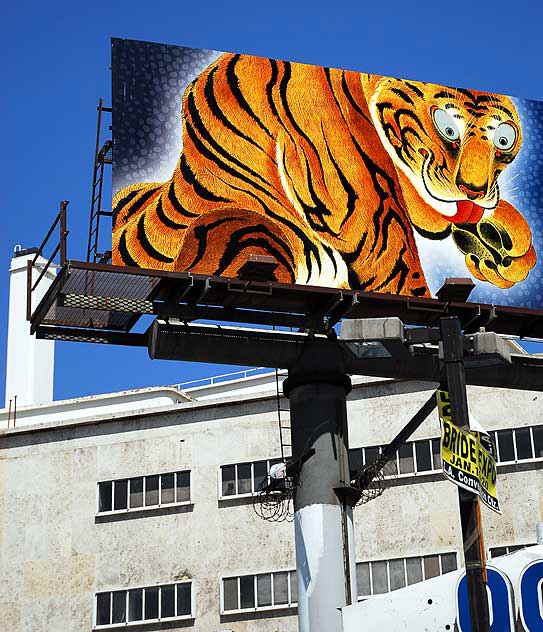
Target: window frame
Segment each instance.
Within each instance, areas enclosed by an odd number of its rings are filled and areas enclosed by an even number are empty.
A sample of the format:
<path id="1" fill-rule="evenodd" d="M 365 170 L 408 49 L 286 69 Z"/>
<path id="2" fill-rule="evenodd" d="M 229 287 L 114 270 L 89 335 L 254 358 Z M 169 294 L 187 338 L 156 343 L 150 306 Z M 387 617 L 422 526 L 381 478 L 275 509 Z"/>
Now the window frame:
<path id="1" fill-rule="evenodd" d="M 534 428 L 543 428 L 543 424 L 535 424 L 531 425 L 512 428 L 499 428 L 488 431 L 496 448 L 497 466 L 499 467 L 513 464 L 538 462 L 543 460 L 543 456 L 536 456 L 536 450 L 534 434 Z M 432 450 L 432 442 L 436 440 L 441 440 L 440 435 L 426 438 L 410 440 L 404 443 L 411 445 L 413 462 L 415 470 L 412 472 L 400 473 L 399 450 L 395 453 L 394 458 L 390 461 L 395 464 L 396 474 L 385 474 L 384 479 L 391 479 L 427 476 L 444 471 L 442 467 L 436 468 L 434 464 L 434 454 Z M 502 461 L 500 457 L 499 446 L 497 440 L 497 432 L 511 432 L 515 460 Z M 516 431 L 528 429 L 530 434 L 530 443 L 533 456 L 529 458 L 518 459 L 518 451 L 516 437 Z M 418 466 L 416 450 L 416 443 L 423 441 L 428 442 L 430 449 L 431 469 L 418 471 Z M 348 450 L 362 450 L 362 466 L 366 466 L 366 450 L 378 448 L 381 455 L 384 444 L 353 447 Z"/>
<path id="2" fill-rule="evenodd" d="M 256 571 L 252 573 L 233 574 L 221 575 L 220 580 L 220 614 L 227 616 L 245 613 L 280 610 L 290 610 L 298 607 L 298 601 L 292 601 L 292 576 L 296 577 L 296 568 L 281 568 L 270 571 Z M 237 606 L 241 605 L 240 579 L 243 577 L 253 577 L 253 582 L 254 600 L 255 606 L 248 608 L 240 608 L 229 610 L 225 610 L 224 603 L 224 581 L 228 579 L 237 579 Z M 281 573 L 287 573 L 287 582 L 288 602 L 285 604 L 274 604 L 274 576 Z M 270 593 L 272 604 L 265 606 L 258 606 L 258 589 L 257 578 L 262 575 L 270 575 Z"/>
<path id="3" fill-rule="evenodd" d="M 268 472 L 272 463 L 281 462 L 281 458 L 279 456 L 260 459 L 256 459 L 251 461 L 245 461 L 233 463 L 226 463 L 219 465 L 217 477 L 218 477 L 217 486 L 218 500 L 223 501 L 231 499 L 253 498 L 258 492 L 255 488 L 255 479 L 254 468 L 255 464 L 265 462 Z M 239 486 L 238 466 L 242 466 L 245 465 L 251 465 L 251 491 L 244 493 L 237 493 Z M 224 467 L 234 467 L 234 476 L 235 494 L 223 495 L 223 482 L 222 473 Z"/>
<path id="4" fill-rule="evenodd" d="M 366 595 L 357 594 L 357 601 L 362 601 L 368 599 L 378 598 L 394 592 L 399 589 L 414 585 L 426 580 L 426 575 L 424 563 L 424 559 L 437 556 L 439 565 L 439 574 L 433 577 L 438 577 L 443 575 L 443 565 L 442 556 L 454 554 L 456 561 L 456 570 L 459 570 L 458 561 L 458 551 L 449 550 L 425 555 L 411 555 L 400 557 L 381 559 L 364 560 L 356 562 L 356 567 L 359 564 L 368 564 L 369 576 L 369 583 L 372 594 Z M 386 563 L 386 573 L 387 591 L 378 593 L 374 593 L 373 568 L 373 563 Z M 404 586 L 391 591 L 391 586 L 390 563 L 399 560 L 403 561 L 404 581 Z M 421 563 L 421 573 L 422 577 L 421 582 L 416 582 L 412 584 L 408 584 L 407 569 L 407 559 L 419 559 Z M 450 573 L 455 571 L 446 571 Z"/>
<path id="5" fill-rule="evenodd" d="M 166 622 L 192 620 L 196 619 L 195 600 L 195 582 L 193 578 L 170 582 L 163 582 L 155 584 L 139 585 L 120 588 L 108 588 L 94 592 L 93 609 L 93 625 L 92 630 L 102 630 L 117 629 L 138 626 L 142 627 L 158 623 Z M 161 587 L 166 586 L 172 586 L 183 585 L 186 584 L 191 584 L 190 614 L 186 615 L 176 615 L 172 617 L 161 617 L 162 600 L 161 597 Z M 142 590 L 142 616 L 145 616 L 145 589 L 158 588 L 158 618 L 148 619 L 143 618 L 135 621 L 128 621 L 129 605 L 129 595 L 131 591 L 138 590 Z M 97 624 L 98 610 L 98 594 L 109 593 L 110 597 L 110 614 L 109 618 L 112 622 L 113 606 L 113 599 L 112 595 L 116 592 L 125 592 L 125 623 L 119 623 Z M 177 587 L 174 590 L 174 611 L 177 612 Z"/>
<path id="6" fill-rule="evenodd" d="M 114 479 L 108 479 L 98 480 L 96 486 L 96 517 L 129 513 L 137 513 L 172 507 L 191 505 L 194 503 L 193 496 L 193 478 L 191 469 L 184 469 L 182 470 L 167 471 L 158 473 L 140 474 Z M 189 500 L 162 503 L 162 476 L 174 474 L 174 498 L 177 499 L 177 474 L 189 472 Z M 142 494 L 143 504 L 138 507 L 130 507 L 130 503 L 131 479 L 143 478 Z M 114 504 L 115 484 L 122 481 L 127 481 L 127 508 L 114 509 Z M 147 477 L 158 476 L 158 504 L 146 505 Z M 111 483 L 111 510 L 104 511 L 100 511 L 100 485 L 105 483 Z"/>

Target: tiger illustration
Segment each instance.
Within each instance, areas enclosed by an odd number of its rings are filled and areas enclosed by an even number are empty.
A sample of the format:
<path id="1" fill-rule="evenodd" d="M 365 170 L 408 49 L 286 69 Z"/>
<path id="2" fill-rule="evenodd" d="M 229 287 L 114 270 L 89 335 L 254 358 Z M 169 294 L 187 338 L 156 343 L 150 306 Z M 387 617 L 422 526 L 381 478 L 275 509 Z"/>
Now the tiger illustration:
<path id="1" fill-rule="evenodd" d="M 505 289 L 525 279 L 536 261 L 530 228 L 522 215 L 500 196 L 499 175 L 515 158 L 522 144 L 521 122 L 513 102 L 505 96 L 237 54 L 222 54 L 187 87 L 182 102 L 182 154 L 168 182 L 135 184 L 121 190 L 114 196 L 113 264 L 235 277 L 251 255 L 268 255 L 278 264 L 269 280 L 417 296 L 430 296 L 414 234 L 440 241 L 451 235 L 455 245 L 464 254 L 466 267 L 475 278 Z"/>

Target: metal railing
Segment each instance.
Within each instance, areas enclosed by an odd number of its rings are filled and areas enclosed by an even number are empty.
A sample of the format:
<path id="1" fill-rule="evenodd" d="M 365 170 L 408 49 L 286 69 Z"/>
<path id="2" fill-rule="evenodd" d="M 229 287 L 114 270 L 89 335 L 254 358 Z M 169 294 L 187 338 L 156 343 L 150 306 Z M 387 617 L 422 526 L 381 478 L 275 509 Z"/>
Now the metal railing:
<path id="1" fill-rule="evenodd" d="M 257 367 L 238 371 L 197 379 L 172 385 L 179 390 L 186 390 L 203 386 L 210 386 L 220 383 L 232 381 L 258 375 L 262 375 L 267 373 L 274 374 L 274 370 L 267 367 Z"/>
<path id="2" fill-rule="evenodd" d="M 67 236 L 69 232 L 67 229 L 67 211 L 68 201 L 65 200 L 60 202 L 60 210 L 35 254 L 32 260 L 27 261 L 27 320 L 31 321 L 32 313 L 32 295 L 51 266 L 55 264 L 55 258 L 59 255 L 59 265 L 64 266 L 67 261 Z M 48 258 L 44 253 L 49 241 L 58 225 L 59 239 Z M 33 282 L 33 273 L 34 269 L 39 270 L 39 274 L 36 280 Z M 40 257 L 46 260 L 45 264 L 37 263 Z"/>

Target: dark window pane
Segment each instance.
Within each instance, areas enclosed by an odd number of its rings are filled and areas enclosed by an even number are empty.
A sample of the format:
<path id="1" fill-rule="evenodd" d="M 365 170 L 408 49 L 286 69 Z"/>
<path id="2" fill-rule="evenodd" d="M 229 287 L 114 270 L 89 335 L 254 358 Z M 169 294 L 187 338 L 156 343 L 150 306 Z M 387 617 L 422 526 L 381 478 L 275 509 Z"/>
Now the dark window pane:
<path id="1" fill-rule="evenodd" d="M 404 559 L 398 559 L 396 560 L 391 560 L 389 563 L 390 587 L 390 590 L 393 590 L 405 587 L 405 580 Z"/>
<path id="2" fill-rule="evenodd" d="M 238 595 L 238 578 L 229 578 L 223 580 L 223 589 L 224 611 L 239 610 Z"/>
<path id="3" fill-rule="evenodd" d="M 441 559 L 442 573 L 447 573 L 453 571 L 457 569 L 457 557 L 455 553 L 449 553 L 447 554 L 442 554 Z"/>
<path id="4" fill-rule="evenodd" d="M 99 512 L 112 511 L 112 482 L 104 482 L 99 484 Z"/>
<path id="5" fill-rule="evenodd" d="M 127 509 L 128 480 L 119 480 L 114 482 L 114 510 L 123 509 Z"/>
<path id="6" fill-rule="evenodd" d="M 383 469 L 383 474 L 386 476 L 396 476 L 398 473 L 398 467 L 397 456 L 395 453 L 391 458 L 391 460 L 386 463 Z"/>
<path id="7" fill-rule="evenodd" d="M 368 447 L 364 449 L 365 453 L 365 465 L 370 464 L 376 461 L 379 457 L 379 446 L 371 446 L 373 447 Z"/>
<path id="8" fill-rule="evenodd" d="M 508 552 L 507 551 L 506 547 L 495 547 L 490 549 L 491 558 L 494 558 L 499 557 L 506 554 Z"/>
<path id="9" fill-rule="evenodd" d="M 126 591 L 118 591 L 112 593 L 112 623 L 126 623 Z"/>
<path id="10" fill-rule="evenodd" d="M 167 474 L 162 474 L 160 478 L 161 484 L 161 498 L 160 500 L 161 504 L 166 504 L 175 502 L 174 489 L 174 473 L 169 473 Z"/>
<path id="11" fill-rule="evenodd" d="M 142 589 L 135 589 L 129 591 L 129 600 L 128 605 L 129 609 L 128 616 L 128 621 L 138 621 L 142 620 L 143 611 L 142 610 Z"/>
<path id="12" fill-rule="evenodd" d="M 251 493 L 251 464 L 240 464 L 237 466 L 238 480 L 238 487 L 237 494 L 244 494 Z"/>
<path id="13" fill-rule="evenodd" d="M 399 454 L 400 472 L 402 474 L 414 472 L 413 443 L 408 443 L 402 445 L 399 450 Z"/>
<path id="14" fill-rule="evenodd" d="M 440 439 L 432 439 L 432 459 L 433 469 L 441 469 L 442 465 L 441 463 L 440 448 Z"/>
<path id="15" fill-rule="evenodd" d="M 410 585 L 422 581 L 422 566 L 420 557 L 416 557 L 412 558 L 406 558 L 407 581 L 408 585 Z"/>
<path id="16" fill-rule="evenodd" d="M 106 625 L 111 623 L 110 618 L 110 601 L 111 593 L 108 592 L 104 593 L 97 593 L 97 618 L 96 625 Z"/>
<path id="17" fill-rule="evenodd" d="M 254 486 L 255 492 L 263 488 L 267 481 L 267 476 L 268 472 L 267 467 L 267 461 L 260 461 L 254 463 Z"/>
<path id="18" fill-rule="evenodd" d="M 261 607 L 264 606 L 268 606 L 272 605 L 271 592 L 271 576 L 268 572 L 267 574 L 262 574 L 257 576 L 257 606 Z"/>
<path id="19" fill-rule="evenodd" d="M 517 452 L 517 459 L 529 459 L 533 458 L 533 455 L 531 442 L 530 429 L 528 428 L 524 428 L 520 429 L 515 429 L 515 436 Z"/>
<path id="20" fill-rule="evenodd" d="M 431 470 L 432 468 L 431 448 L 429 440 L 424 440 L 420 441 L 415 441 L 415 449 L 417 465 L 417 471 L 419 472 Z"/>
<path id="21" fill-rule="evenodd" d="M 254 575 L 240 577 L 240 605 L 241 609 L 248 608 L 254 608 L 255 604 L 254 585 Z"/>
<path id="22" fill-rule="evenodd" d="M 439 556 L 435 555 L 433 556 L 427 556 L 423 558 L 425 579 L 427 579 L 438 576 L 440 574 L 439 561 Z"/>
<path id="23" fill-rule="evenodd" d="M 274 605 L 284 604 L 288 603 L 288 572 L 278 572 L 273 574 L 274 600 Z"/>
<path id="24" fill-rule="evenodd" d="M 525 548 L 525 545 L 513 545 L 508 547 L 508 553 L 512 553 L 514 552 Z"/>
<path id="25" fill-rule="evenodd" d="M 357 583 L 358 595 L 361 596 L 371 595 L 370 574 L 369 562 L 365 562 L 356 564 Z"/>
<path id="26" fill-rule="evenodd" d="M 159 493 L 158 491 L 159 477 L 156 475 L 145 477 L 145 505 L 148 506 L 159 505 Z"/>
<path id="27" fill-rule="evenodd" d="M 222 466 L 222 496 L 236 495 L 235 484 L 235 465 L 231 465 L 227 466 Z"/>
<path id="28" fill-rule="evenodd" d="M 387 565 L 388 564 L 384 561 L 380 562 L 372 562 L 371 566 L 372 570 L 372 574 L 373 594 L 380 594 L 388 592 Z"/>
<path id="29" fill-rule="evenodd" d="M 535 458 L 543 458 L 543 426 L 536 426 L 532 428 L 534 444 L 535 452 Z"/>
<path id="30" fill-rule="evenodd" d="M 192 606 L 191 601 L 191 582 L 186 582 L 188 583 L 177 584 L 177 612 L 176 616 L 186 616 L 191 615 Z"/>
<path id="31" fill-rule="evenodd" d="M 145 620 L 153 619 L 157 619 L 158 617 L 159 591 L 158 587 L 145 588 Z"/>
<path id="32" fill-rule="evenodd" d="M 163 618 L 171 617 L 175 616 L 175 585 L 170 585 L 166 586 L 161 586 L 161 612 L 160 617 Z"/>
<path id="33" fill-rule="evenodd" d="M 497 434 L 499 454 L 499 458 L 500 462 L 509 461 L 515 461 L 514 452 L 512 431 L 508 430 L 498 431 Z"/>
<path id="34" fill-rule="evenodd" d="M 350 475 L 351 480 L 355 478 L 362 466 L 362 448 L 357 448 L 355 449 L 350 449 L 348 452 L 349 467 Z"/>
<path id="35" fill-rule="evenodd" d="M 190 501 L 190 471 L 185 471 L 181 472 L 177 472 L 176 477 L 176 502 L 186 502 Z"/>
<path id="36" fill-rule="evenodd" d="M 290 574 L 290 604 L 297 603 L 298 599 L 298 589 L 297 576 L 296 571 L 290 571 L 289 576 Z"/>
<path id="37" fill-rule="evenodd" d="M 130 479 L 130 507 L 132 508 L 143 507 L 143 478 L 141 477 Z"/>

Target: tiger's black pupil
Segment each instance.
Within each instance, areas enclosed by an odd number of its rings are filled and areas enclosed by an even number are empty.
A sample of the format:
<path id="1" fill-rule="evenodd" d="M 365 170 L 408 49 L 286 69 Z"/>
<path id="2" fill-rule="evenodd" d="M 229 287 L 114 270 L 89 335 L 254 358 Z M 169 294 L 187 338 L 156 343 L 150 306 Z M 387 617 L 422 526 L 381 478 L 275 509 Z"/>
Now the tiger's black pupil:
<path id="1" fill-rule="evenodd" d="M 501 137 L 500 140 L 500 144 L 504 146 L 507 144 L 507 139 L 505 137 Z"/>
<path id="2" fill-rule="evenodd" d="M 453 136 L 454 134 L 454 130 L 452 128 L 448 127 L 447 129 L 446 127 L 446 134 L 450 136 Z"/>

